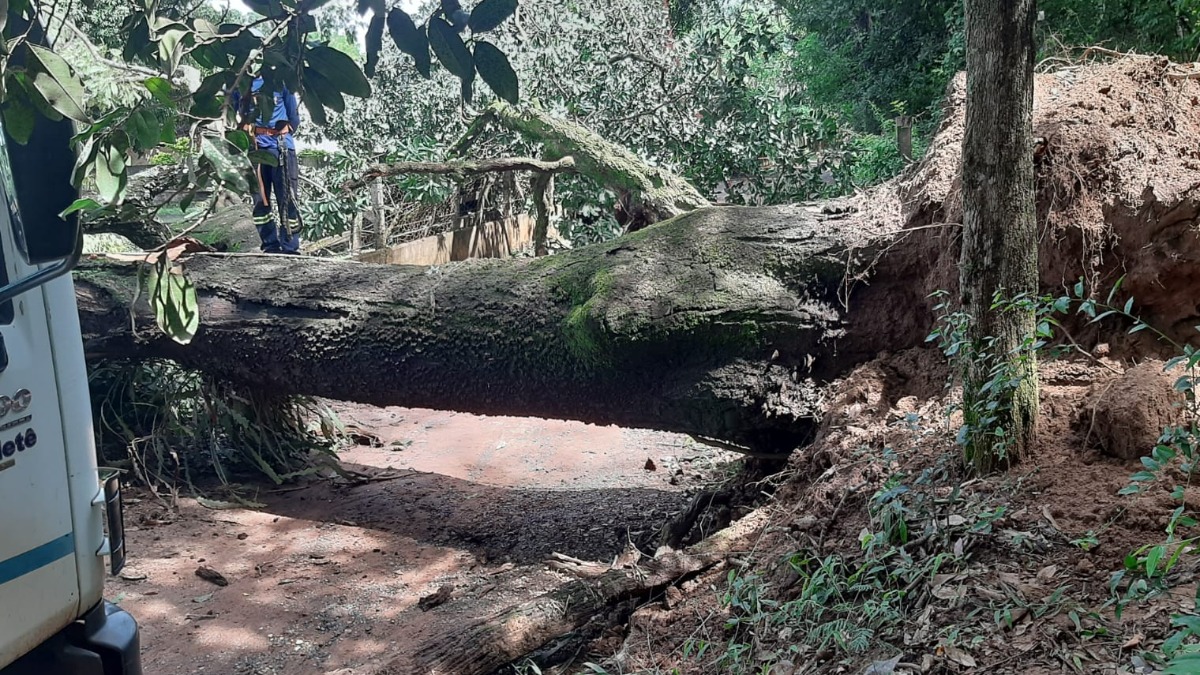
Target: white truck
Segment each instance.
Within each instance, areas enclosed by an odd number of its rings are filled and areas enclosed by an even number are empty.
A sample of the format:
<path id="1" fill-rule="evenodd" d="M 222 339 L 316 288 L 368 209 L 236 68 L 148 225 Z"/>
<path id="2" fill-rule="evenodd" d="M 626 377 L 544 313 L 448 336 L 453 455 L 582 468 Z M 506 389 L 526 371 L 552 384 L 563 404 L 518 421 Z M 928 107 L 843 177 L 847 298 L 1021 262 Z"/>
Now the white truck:
<path id="1" fill-rule="evenodd" d="M 117 475 L 102 475 L 97 460 L 80 325 L 70 270 L 79 261 L 82 241 L 78 225 L 57 216 L 77 199 L 70 180 L 75 158 L 69 144 L 73 131 L 71 122 L 38 119 L 31 140 L 22 146 L 0 132 L 0 675 L 142 675 L 139 630 L 131 615 L 103 598 L 106 557 L 114 575 L 125 560 L 120 486 Z"/>

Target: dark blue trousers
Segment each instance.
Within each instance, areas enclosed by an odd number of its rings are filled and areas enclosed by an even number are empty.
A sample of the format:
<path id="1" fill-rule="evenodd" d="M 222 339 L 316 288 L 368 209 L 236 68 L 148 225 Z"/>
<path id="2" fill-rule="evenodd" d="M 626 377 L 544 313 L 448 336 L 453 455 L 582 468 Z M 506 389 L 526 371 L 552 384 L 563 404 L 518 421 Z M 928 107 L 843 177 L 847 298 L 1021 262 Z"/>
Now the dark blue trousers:
<path id="1" fill-rule="evenodd" d="M 268 253 L 298 254 L 300 247 L 300 221 L 296 199 L 299 195 L 299 169 L 295 150 L 284 149 L 282 158 L 278 148 L 268 149 L 277 159 L 279 166 L 258 165 L 257 169 L 262 179 L 266 200 L 256 184 L 251 187 L 255 190 L 254 198 L 253 219 L 260 235 L 262 251 Z"/>

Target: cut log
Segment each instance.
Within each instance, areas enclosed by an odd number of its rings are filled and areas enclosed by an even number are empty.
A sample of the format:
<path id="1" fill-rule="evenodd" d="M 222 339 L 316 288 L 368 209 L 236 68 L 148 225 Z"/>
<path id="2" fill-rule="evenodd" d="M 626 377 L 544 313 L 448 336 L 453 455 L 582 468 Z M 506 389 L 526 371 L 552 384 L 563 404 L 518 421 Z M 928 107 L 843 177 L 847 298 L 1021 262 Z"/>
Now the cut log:
<path id="1" fill-rule="evenodd" d="M 847 339 L 841 295 L 849 264 L 869 259 L 884 239 L 811 207 L 703 209 L 605 244 L 535 259 L 463 262 L 432 269 L 262 255 L 197 255 L 182 264 L 199 292 L 202 325 L 192 344 L 183 347 L 158 334 L 143 300 L 134 309 L 140 330 L 132 332 L 128 306 L 135 295 L 136 273 L 133 266 L 95 258 L 84 263 L 75 275 L 86 348 L 90 358 L 168 358 L 237 383 L 281 393 L 304 394 L 372 404 L 435 408 L 496 415 L 531 415 L 684 432 L 733 442 L 764 453 L 788 453 L 810 436 L 821 409 L 820 384 L 880 348 L 878 344 L 857 348 Z"/>

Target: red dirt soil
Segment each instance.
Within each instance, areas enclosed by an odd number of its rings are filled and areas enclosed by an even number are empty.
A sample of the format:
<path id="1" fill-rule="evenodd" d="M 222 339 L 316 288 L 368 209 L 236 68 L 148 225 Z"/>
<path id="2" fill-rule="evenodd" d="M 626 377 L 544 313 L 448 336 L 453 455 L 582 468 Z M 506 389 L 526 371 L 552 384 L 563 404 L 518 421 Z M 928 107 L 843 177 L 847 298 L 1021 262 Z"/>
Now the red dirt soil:
<path id="1" fill-rule="evenodd" d="M 265 509 L 210 510 L 187 498 L 176 512 L 145 496 L 128 507 L 129 567 L 109 590 L 138 620 L 143 630 L 143 657 L 147 673 L 261 675 L 323 673 L 372 662 L 459 623 L 533 597 L 563 583 L 564 578 L 539 564 L 551 551 L 587 559 L 610 560 L 622 549 L 626 537 L 660 525 L 670 513 L 686 505 L 689 488 L 712 477 L 731 456 L 672 434 L 533 419 L 487 418 L 444 412 L 339 406 L 341 419 L 378 436 L 380 447 L 354 446 L 340 455 L 348 467 L 389 478 L 357 487 L 339 486 L 330 482 L 257 494 Z M 450 601 L 426 612 L 417 602 L 447 585 L 454 586 Z M 212 567 L 229 581 L 220 587 L 195 575 L 199 566 Z"/>

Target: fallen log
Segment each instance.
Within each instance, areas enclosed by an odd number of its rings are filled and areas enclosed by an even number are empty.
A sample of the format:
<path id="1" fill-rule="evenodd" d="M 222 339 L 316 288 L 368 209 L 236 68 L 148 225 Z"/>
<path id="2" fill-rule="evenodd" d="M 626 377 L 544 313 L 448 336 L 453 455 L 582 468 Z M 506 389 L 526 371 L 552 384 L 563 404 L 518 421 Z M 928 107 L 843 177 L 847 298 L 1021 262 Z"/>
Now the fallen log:
<path id="1" fill-rule="evenodd" d="M 545 161 L 523 157 L 506 157 L 502 158 L 475 160 L 459 160 L 444 162 L 401 162 L 389 164 L 375 164 L 368 166 L 362 177 L 345 183 L 342 188 L 346 190 L 352 190 L 364 187 L 377 178 L 411 174 L 465 176 L 499 172 L 528 171 L 547 174 L 573 171 L 576 167 L 572 157 L 565 157 L 555 161 Z"/>
<path id="2" fill-rule="evenodd" d="M 364 675 L 482 675 L 493 672 L 538 649 L 552 640 L 581 627 L 590 619 L 615 604 L 632 599 L 648 599 L 681 580 L 722 563 L 734 548 L 766 523 L 766 511 L 759 510 L 693 547 L 683 551 L 664 551 L 646 563 L 608 571 L 600 576 L 576 580 L 530 601 L 500 612 L 492 617 L 466 625 L 449 633 L 435 636 L 408 653 L 397 655 L 383 666 L 354 672 Z"/>
<path id="3" fill-rule="evenodd" d="M 135 302 L 137 275 L 134 265 L 96 257 L 83 263 L 75 276 L 86 350 L 91 359 L 169 358 L 232 382 L 286 394 L 304 394 L 379 405 L 400 405 L 503 415 L 532 415 L 678 431 L 732 442 L 766 454 L 788 453 L 811 434 L 821 413 L 821 384 L 878 349 L 878 345 L 855 346 L 847 337 L 841 293 L 849 264 L 870 259 L 884 238 L 813 207 L 703 209 L 612 242 L 536 259 L 463 262 L 435 268 L 369 265 L 355 262 L 258 255 L 196 255 L 181 264 L 198 291 L 202 326 L 192 343 L 184 347 L 159 334 L 143 297 Z"/>

